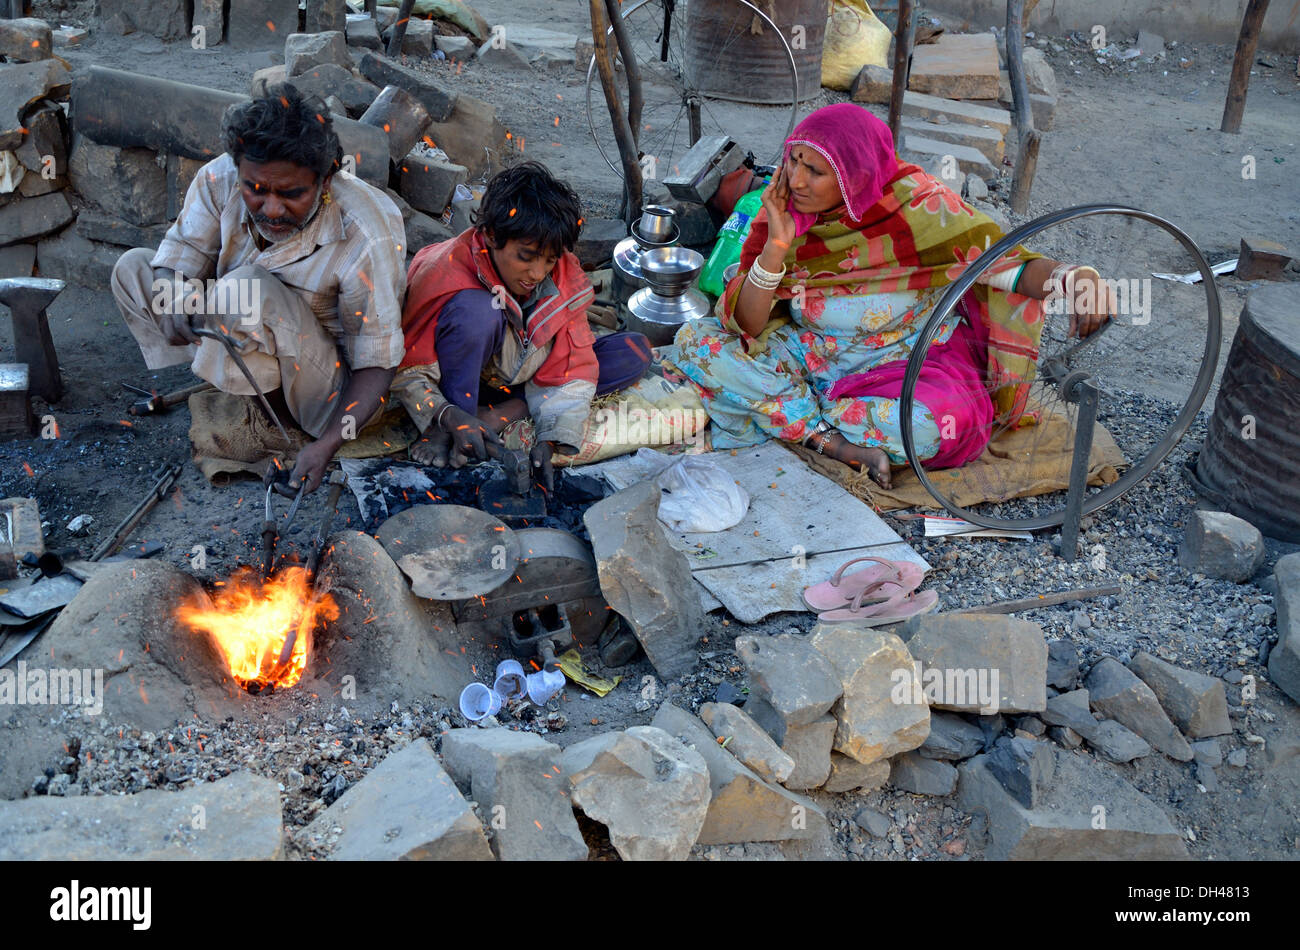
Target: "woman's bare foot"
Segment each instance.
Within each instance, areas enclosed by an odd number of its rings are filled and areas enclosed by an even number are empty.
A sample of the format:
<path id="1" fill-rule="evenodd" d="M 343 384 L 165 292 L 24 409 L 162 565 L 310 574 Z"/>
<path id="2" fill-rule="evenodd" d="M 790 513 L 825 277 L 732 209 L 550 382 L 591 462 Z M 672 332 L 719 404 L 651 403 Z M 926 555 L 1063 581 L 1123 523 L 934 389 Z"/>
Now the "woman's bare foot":
<path id="1" fill-rule="evenodd" d="M 873 480 L 883 488 L 888 489 L 892 487 L 892 480 L 889 456 L 880 448 L 860 446 L 850 442 L 836 430 L 809 437 L 804 444 L 815 450 L 820 447 L 823 439 L 825 439 L 823 454 L 849 465 L 856 470 L 867 470 Z"/>
<path id="2" fill-rule="evenodd" d="M 409 452 L 411 459 L 419 465 L 442 468 L 447 466 L 449 457 L 450 437 L 448 433 L 434 427 L 430 427 L 417 442 L 411 445 Z"/>

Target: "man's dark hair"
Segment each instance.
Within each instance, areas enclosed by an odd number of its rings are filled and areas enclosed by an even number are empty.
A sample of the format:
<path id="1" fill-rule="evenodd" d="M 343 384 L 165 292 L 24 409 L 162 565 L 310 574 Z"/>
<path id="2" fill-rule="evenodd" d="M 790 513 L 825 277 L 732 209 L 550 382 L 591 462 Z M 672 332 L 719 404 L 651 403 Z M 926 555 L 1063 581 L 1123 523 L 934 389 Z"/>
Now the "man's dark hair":
<path id="1" fill-rule="evenodd" d="M 479 208 L 473 219 L 474 225 L 484 229 L 499 249 L 510 239 L 537 243 L 541 251 L 557 255 L 573 249 L 577 242 L 582 220 L 580 201 L 574 190 L 564 182 L 556 178 L 541 163 L 530 161 L 517 164 L 495 175 L 488 183 Z"/>
<path id="2" fill-rule="evenodd" d="M 286 161 L 312 169 L 319 179 L 340 168 L 342 150 L 328 110 L 323 103 L 313 97 L 305 97 L 294 85 L 283 83 L 269 87 L 263 97 L 230 106 L 223 118 L 225 149 L 236 163 L 245 158 L 259 164 L 277 161 Z"/>

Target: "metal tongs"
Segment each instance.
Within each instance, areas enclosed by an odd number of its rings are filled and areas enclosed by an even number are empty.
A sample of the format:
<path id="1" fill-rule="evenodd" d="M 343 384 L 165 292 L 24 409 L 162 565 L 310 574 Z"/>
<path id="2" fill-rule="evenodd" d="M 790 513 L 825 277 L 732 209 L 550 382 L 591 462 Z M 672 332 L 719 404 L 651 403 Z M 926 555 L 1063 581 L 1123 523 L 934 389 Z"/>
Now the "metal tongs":
<path id="1" fill-rule="evenodd" d="M 288 473 L 279 464 L 272 462 L 264 475 L 263 482 L 266 487 L 264 519 L 262 533 L 263 569 L 263 578 L 269 578 L 273 572 L 277 544 L 280 532 L 272 507 L 272 494 L 278 493 L 292 500 L 284 525 L 285 530 L 292 524 L 305 493 L 305 481 L 296 491 L 288 485 Z"/>

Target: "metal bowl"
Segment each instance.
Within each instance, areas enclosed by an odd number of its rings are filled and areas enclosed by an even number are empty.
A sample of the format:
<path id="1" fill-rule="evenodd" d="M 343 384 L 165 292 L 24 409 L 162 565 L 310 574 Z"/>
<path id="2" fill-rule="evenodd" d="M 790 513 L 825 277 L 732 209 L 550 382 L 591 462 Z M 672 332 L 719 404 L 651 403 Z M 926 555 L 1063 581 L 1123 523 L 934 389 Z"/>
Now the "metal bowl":
<path id="1" fill-rule="evenodd" d="M 636 230 L 640 236 L 651 243 L 661 243 L 667 240 L 672 230 L 675 211 L 668 207 L 657 205 L 645 205 Z"/>
<path id="2" fill-rule="evenodd" d="M 684 247 L 677 246 L 647 250 L 640 256 L 642 275 L 648 286 L 663 296 L 673 296 L 685 293 L 696 279 L 704 264 L 704 256 L 698 252 Z"/>
<path id="3" fill-rule="evenodd" d="M 723 283 L 724 287 L 737 276 L 741 264 L 737 261 L 723 270 Z"/>

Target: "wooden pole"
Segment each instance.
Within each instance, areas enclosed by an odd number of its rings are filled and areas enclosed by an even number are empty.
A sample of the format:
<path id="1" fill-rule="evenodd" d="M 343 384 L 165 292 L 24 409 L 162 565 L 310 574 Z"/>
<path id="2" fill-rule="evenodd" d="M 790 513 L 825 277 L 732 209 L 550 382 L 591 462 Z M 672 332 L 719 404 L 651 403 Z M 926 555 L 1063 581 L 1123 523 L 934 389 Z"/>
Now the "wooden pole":
<path id="1" fill-rule="evenodd" d="M 409 20 L 413 10 L 415 0 L 402 0 L 396 20 L 393 25 L 386 51 L 387 56 L 395 58 L 400 55 Z"/>
<path id="2" fill-rule="evenodd" d="M 625 188 L 624 199 L 624 217 L 630 223 L 639 213 L 639 203 L 642 190 L 642 180 L 635 140 L 627 117 L 620 102 L 614 76 L 613 65 L 607 42 L 607 33 L 610 27 L 605 0 L 589 0 L 590 15 L 592 20 L 594 55 L 604 95 L 618 145 L 624 173 Z M 630 199 L 635 194 L 637 207 L 633 207 Z"/>
<path id="3" fill-rule="evenodd" d="M 1004 614 L 1057 605 L 1074 601 L 1106 596 L 1116 596 L 1122 593 L 1120 586 L 1104 586 L 1106 587 L 1076 589 L 1012 600 L 1001 601 L 943 612 L 947 614 Z"/>
<path id="4" fill-rule="evenodd" d="M 1025 0 L 1008 0 L 1005 39 L 1009 80 L 1012 92 L 1014 113 L 1018 136 L 1018 146 L 1011 193 L 1012 212 L 1023 214 L 1027 213 L 1040 144 L 1040 135 L 1034 128 L 1028 87 L 1023 65 L 1024 21 Z"/>
<path id="5" fill-rule="evenodd" d="M 1221 132 L 1239 134 L 1244 111 L 1251 67 L 1254 62 L 1258 39 L 1270 0 L 1249 0 L 1239 33 L 1221 126 Z"/>
<path id="6" fill-rule="evenodd" d="M 899 0 L 898 20 L 895 35 L 895 47 L 889 115 L 889 124 L 896 151 L 900 148 L 900 135 L 903 100 L 909 79 L 913 35 L 914 13 L 912 0 Z"/>
<path id="7" fill-rule="evenodd" d="M 606 0 L 606 9 L 624 68 L 628 91 L 627 118 L 632 137 L 633 155 L 638 171 L 635 181 L 625 178 L 625 185 L 622 210 L 625 220 L 631 225 L 640 215 L 643 202 L 643 181 L 640 169 L 641 152 L 639 148 L 639 137 L 643 112 L 643 90 L 636 53 L 619 7 L 620 0 Z"/>

